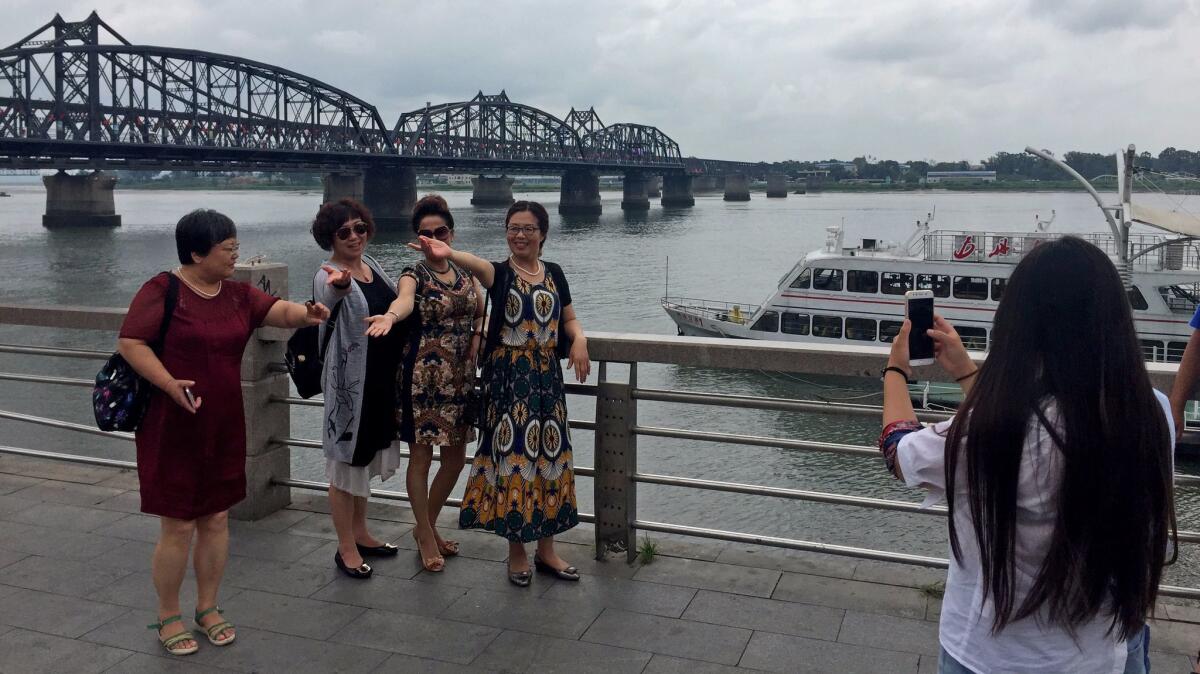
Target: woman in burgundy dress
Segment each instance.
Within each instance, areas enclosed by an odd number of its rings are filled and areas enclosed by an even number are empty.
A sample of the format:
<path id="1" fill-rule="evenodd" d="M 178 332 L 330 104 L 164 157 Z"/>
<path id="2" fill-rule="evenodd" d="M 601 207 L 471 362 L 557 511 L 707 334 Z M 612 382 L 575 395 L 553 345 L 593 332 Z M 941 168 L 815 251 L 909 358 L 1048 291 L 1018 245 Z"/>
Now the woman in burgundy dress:
<path id="1" fill-rule="evenodd" d="M 329 310 L 320 304 L 307 306 L 280 300 L 247 284 L 230 280 L 239 253 L 234 222 L 213 210 L 198 210 L 184 216 L 177 225 L 175 235 L 180 267 L 173 271 L 178 295 L 164 343 L 155 350 L 149 345 L 157 341 L 171 278 L 164 272 L 145 283 L 134 298 L 120 332 L 118 350 L 131 366 L 155 387 L 144 420 L 135 435 L 142 512 L 160 516 L 160 534 L 152 559 L 152 574 L 158 597 L 159 639 L 171 655 L 194 653 L 198 642 L 185 630 L 180 616 L 179 595 L 193 538 L 195 542 L 194 566 L 198 589 L 195 621 L 214 645 L 226 645 L 235 639 L 233 625 L 223 619 L 217 606 L 217 595 L 228 553 L 227 510 L 245 497 L 245 431 L 240 380 L 241 355 L 253 331 L 262 325 L 289 328 L 318 324 L 328 318 Z"/>

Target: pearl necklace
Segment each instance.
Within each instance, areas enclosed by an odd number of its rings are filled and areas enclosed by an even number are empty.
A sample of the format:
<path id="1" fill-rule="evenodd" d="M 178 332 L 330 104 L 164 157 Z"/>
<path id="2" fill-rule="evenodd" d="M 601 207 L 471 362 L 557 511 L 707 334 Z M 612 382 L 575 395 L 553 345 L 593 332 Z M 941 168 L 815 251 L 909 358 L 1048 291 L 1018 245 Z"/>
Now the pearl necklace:
<path id="1" fill-rule="evenodd" d="M 531 271 L 517 264 L 514 257 L 510 255 L 509 261 L 516 269 L 531 277 L 536 277 L 541 275 L 543 267 L 539 259 L 537 262 L 537 268 L 535 271 Z"/>
<path id="2" fill-rule="evenodd" d="M 176 269 L 175 275 L 187 285 L 192 290 L 206 299 L 213 299 L 219 295 L 223 284 L 223 280 L 218 282 L 217 289 L 213 293 L 206 292 L 200 289 L 187 279 L 182 273 L 182 266 Z"/>

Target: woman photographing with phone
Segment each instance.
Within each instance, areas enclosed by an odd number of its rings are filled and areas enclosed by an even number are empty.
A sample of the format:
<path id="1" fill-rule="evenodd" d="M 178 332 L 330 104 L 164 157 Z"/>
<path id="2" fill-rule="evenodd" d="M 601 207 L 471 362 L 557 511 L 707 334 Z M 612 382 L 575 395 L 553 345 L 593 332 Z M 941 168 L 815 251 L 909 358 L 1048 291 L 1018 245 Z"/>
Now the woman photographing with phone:
<path id="1" fill-rule="evenodd" d="M 1150 616 L 1175 528 L 1172 451 L 1174 430 L 1166 397 L 1151 388 L 1123 287 L 1113 263 L 1095 245 L 1067 236 L 1032 249 L 1014 270 L 996 312 L 991 352 L 977 369 L 952 326 L 938 315 L 930 332 L 938 365 L 961 383 L 965 400 L 952 420 L 924 428 L 917 422 L 908 392 L 910 320 L 903 324 L 883 373 L 884 405 L 880 447 L 890 472 L 910 486 L 928 490 L 927 503 L 947 500 L 952 557 L 941 614 L 939 671 L 944 674 L 1006 672 L 1105 672 L 1135 674 L 1147 671 Z"/>

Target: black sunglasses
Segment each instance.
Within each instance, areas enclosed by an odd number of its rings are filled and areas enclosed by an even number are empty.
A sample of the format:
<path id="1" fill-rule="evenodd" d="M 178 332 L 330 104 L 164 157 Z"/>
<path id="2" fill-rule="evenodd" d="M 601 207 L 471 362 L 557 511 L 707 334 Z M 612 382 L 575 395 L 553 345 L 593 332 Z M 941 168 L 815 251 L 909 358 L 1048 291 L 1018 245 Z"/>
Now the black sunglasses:
<path id="1" fill-rule="evenodd" d="M 444 242 L 449 236 L 451 231 L 449 227 L 445 225 L 443 225 L 434 230 L 420 230 L 417 232 L 419 236 L 423 236 L 429 238 L 435 238 Z"/>
<path id="2" fill-rule="evenodd" d="M 350 227 L 343 227 L 337 230 L 336 234 L 339 240 L 347 240 L 350 236 L 352 232 L 361 236 L 364 236 L 368 233 L 369 229 L 366 224 L 359 222 Z"/>

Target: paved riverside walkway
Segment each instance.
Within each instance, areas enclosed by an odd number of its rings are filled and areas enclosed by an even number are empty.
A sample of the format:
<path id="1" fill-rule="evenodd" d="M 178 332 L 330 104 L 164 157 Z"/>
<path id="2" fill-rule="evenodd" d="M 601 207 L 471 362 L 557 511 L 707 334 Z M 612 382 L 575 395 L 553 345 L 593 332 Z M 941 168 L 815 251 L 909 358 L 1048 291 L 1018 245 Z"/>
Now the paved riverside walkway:
<path id="1" fill-rule="evenodd" d="M 257 522 L 232 522 L 231 556 L 222 593 L 222 607 L 239 628 L 237 643 L 220 649 L 203 640 L 197 655 L 168 657 L 145 626 L 156 619 L 148 566 L 158 521 L 138 513 L 137 476 L 124 471 L 0 455 L 0 672 L 417 672 L 628 672 L 701 674 L 738 671 L 936 673 L 938 601 L 927 588 L 943 576 L 932 570 L 754 547 L 664 539 L 652 564 L 627 566 L 622 559 L 594 562 L 588 526 L 565 535 L 561 553 L 585 574 L 580 583 L 566 583 L 538 573 L 531 588 L 519 590 L 504 579 L 505 541 L 485 533 L 455 532 L 464 550 L 440 575 L 421 571 L 415 553 L 404 549 L 397 558 L 374 562 L 376 575 L 366 582 L 345 578 L 332 567 L 334 546 L 324 495 L 296 492 L 294 506 Z M 1188 655 L 1200 645 L 1200 608 L 1166 604 L 1153 630 L 1154 673 L 1190 671 Z M 391 504 L 372 504 L 374 534 L 411 550 L 411 511 Z M 194 605 L 194 581 L 188 576 L 181 603 L 186 617 Z"/>

